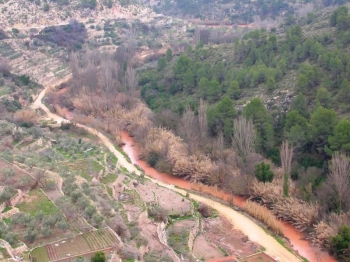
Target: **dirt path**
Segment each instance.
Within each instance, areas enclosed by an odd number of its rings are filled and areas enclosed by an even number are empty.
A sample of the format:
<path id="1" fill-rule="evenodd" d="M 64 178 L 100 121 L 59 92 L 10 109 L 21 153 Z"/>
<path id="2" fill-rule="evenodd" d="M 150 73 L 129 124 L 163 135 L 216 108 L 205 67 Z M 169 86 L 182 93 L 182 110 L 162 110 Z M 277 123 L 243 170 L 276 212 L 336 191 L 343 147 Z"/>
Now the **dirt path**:
<path id="1" fill-rule="evenodd" d="M 266 248 L 266 253 L 278 261 L 292 262 L 300 261 L 302 260 L 290 252 L 280 244 L 273 237 L 267 233 L 259 226 L 247 217 L 240 213 L 225 205 L 202 196 L 190 193 L 190 197 L 194 200 L 209 205 L 222 214 L 231 221 L 235 228 L 241 231 L 249 237 L 253 241 Z M 113 144 L 106 136 L 94 129 L 77 123 L 77 126 L 82 128 L 95 135 L 98 136 L 103 143 L 118 159 L 118 164 L 126 168 L 130 172 L 134 172 L 138 175 L 142 174 L 135 166 L 128 162 L 124 156 L 117 150 L 115 148 Z M 31 107 L 34 109 L 41 109 L 52 119 L 58 123 L 66 122 L 70 121 L 50 112 L 49 110 L 41 101 L 44 96 L 47 89 L 46 87 L 39 95 Z M 181 189 L 175 188 L 172 186 L 151 178 L 148 178 L 154 183 L 164 186 L 181 194 L 186 195 L 186 191 Z"/>

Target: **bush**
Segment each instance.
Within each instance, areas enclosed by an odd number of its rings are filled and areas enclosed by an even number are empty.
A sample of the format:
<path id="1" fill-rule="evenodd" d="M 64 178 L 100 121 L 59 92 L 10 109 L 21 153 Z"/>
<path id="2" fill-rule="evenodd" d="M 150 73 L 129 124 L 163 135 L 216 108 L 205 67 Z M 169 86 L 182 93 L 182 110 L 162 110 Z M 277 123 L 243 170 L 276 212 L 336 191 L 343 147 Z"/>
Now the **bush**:
<path id="1" fill-rule="evenodd" d="M 261 163 L 256 165 L 255 168 L 255 175 L 259 182 L 263 182 L 264 183 L 268 182 L 272 182 L 273 178 L 274 178 L 274 174 L 270 169 L 270 165 L 263 162 Z"/>
<path id="2" fill-rule="evenodd" d="M 24 85 L 28 85 L 30 82 L 30 77 L 26 75 L 20 75 L 19 78 L 20 82 Z"/>
<path id="3" fill-rule="evenodd" d="M 106 260 L 105 253 L 100 251 L 98 252 L 96 252 L 94 256 L 91 258 L 91 262 L 105 262 Z"/>
<path id="4" fill-rule="evenodd" d="M 134 247 L 130 246 L 123 246 L 123 247 L 119 252 L 120 257 L 125 260 L 134 260 L 138 258 L 139 256 L 139 252 Z"/>
<path id="5" fill-rule="evenodd" d="M 152 167 L 155 167 L 160 157 L 158 153 L 154 152 L 150 152 L 148 156 L 146 158 L 147 163 Z"/>
<path id="6" fill-rule="evenodd" d="M 349 261 L 350 253 L 350 248 L 349 250 L 350 242 L 350 227 L 348 226 L 343 226 L 341 227 L 340 227 L 337 235 L 332 238 L 331 242 L 331 246 L 333 251 L 341 261 Z"/>
<path id="7" fill-rule="evenodd" d="M 18 34 L 19 32 L 19 30 L 15 28 L 12 28 L 12 32 L 15 34 Z"/>
<path id="8" fill-rule="evenodd" d="M 120 237 L 125 239 L 130 237 L 130 232 L 129 232 L 127 227 L 123 221 L 120 217 L 115 216 L 115 217 L 111 219 L 108 221 L 108 225 L 112 228 L 112 230 L 116 232 Z"/>
<path id="9" fill-rule="evenodd" d="M 5 106 L 8 111 L 11 112 L 15 112 L 21 109 L 22 107 L 21 103 L 16 99 L 10 99 L 12 100 L 5 98 L 2 101 L 2 102 Z"/>
<path id="10" fill-rule="evenodd" d="M 1 73 L 5 76 L 9 75 L 11 68 L 11 67 L 8 60 L 4 58 L 1 58 L 0 56 L 0 73 Z"/>
<path id="11" fill-rule="evenodd" d="M 87 31 L 84 25 L 80 23 L 75 20 L 71 20 L 68 25 L 56 26 L 52 26 L 44 28 L 39 34 L 34 36 L 37 39 L 46 42 L 53 43 L 59 46 L 65 47 L 71 50 L 76 48 L 77 44 L 78 46 L 84 44 L 87 37 Z"/>
<path id="12" fill-rule="evenodd" d="M 148 211 L 149 216 L 153 218 L 157 221 L 162 221 L 166 223 L 167 221 L 167 214 L 165 210 L 162 207 L 158 206 L 154 206 L 156 207 L 149 208 Z"/>
<path id="13" fill-rule="evenodd" d="M 43 7 L 43 11 L 46 12 L 48 12 L 50 9 L 50 7 L 48 3 L 45 3 Z"/>
<path id="14" fill-rule="evenodd" d="M 209 217 L 211 216 L 211 212 L 209 207 L 208 206 L 204 204 L 200 204 L 198 208 L 198 212 L 204 217 Z"/>
<path id="15" fill-rule="evenodd" d="M 13 168 L 5 167 L 1 172 L 5 179 L 5 180 L 9 179 L 9 178 L 14 176 L 16 173 L 14 169 Z"/>
<path id="16" fill-rule="evenodd" d="M 18 111 L 14 114 L 14 119 L 16 123 L 23 127 L 32 127 L 35 123 L 36 122 L 35 117 L 35 112 L 32 110 L 27 109 L 23 109 Z"/>
<path id="17" fill-rule="evenodd" d="M 95 0 L 80 0 L 80 4 L 82 8 L 86 8 L 95 9 L 97 4 L 97 1 Z"/>

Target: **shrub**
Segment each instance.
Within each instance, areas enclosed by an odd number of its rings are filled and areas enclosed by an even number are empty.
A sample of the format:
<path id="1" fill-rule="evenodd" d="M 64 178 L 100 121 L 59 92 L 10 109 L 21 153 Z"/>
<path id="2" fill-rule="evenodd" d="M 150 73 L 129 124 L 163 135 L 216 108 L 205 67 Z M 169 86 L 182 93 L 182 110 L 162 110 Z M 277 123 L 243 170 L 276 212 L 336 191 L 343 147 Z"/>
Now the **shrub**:
<path id="1" fill-rule="evenodd" d="M 350 227 L 348 226 L 343 226 L 341 227 L 340 227 L 337 235 L 332 238 L 331 242 L 331 246 L 334 252 L 340 260 L 349 261 L 350 253 L 350 248 L 349 250 L 350 242 Z"/>
<path id="2" fill-rule="evenodd" d="M 266 183 L 267 182 L 272 182 L 273 178 L 274 178 L 274 174 L 270 169 L 270 165 L 263 162 L 261 163 L 256 165 L 255 168 L 255 175 L 258 180 L 258 181 Z"/>
<path id="3" fill-rule="evenodd" d="M 258 204 L 251 201 L 246 201 L 246 202 L 243 207 L 244 211 L 245 211 L 250 215 L 263 223 L 270 229 L 275 233 L 278 234 L 282 235 L 283 233 L 283 226 L 281 222 L 274 216 L 270 210 L 265 207 L 261 206 Z"/>
<path id="4" fill-rule="evenodd" d="M 135 248 L 131 246 L 127 246 L 125 245 L 119 252 L 121 258 L 127 260 L 133 260 L 139 257 L 139 252 Z"/>
<path id="5" fill-rule="evenodd" d="M 98 252 L 96 252 L 94 256 L 91 258 L 91 262 L 105 262 L 106 260 L 105 253 L 100 251 Z"/>
<path id="6" fill-rule="evenodd" d="M 5 31 L 2 29 L 0 29 L 0 40 L 8 39 L 9 38 Z"/>
<path id="7" fill-rule="evenodd" d="M 27 109 L 23 109 L 18 111 L 14 114 L 14 119 L 16 123 L 17 123 L 23 127 L 32 127 L 35 123 L 36 122 L 35 117 L 35 112 L 32 110 Z"/>
<path id="8" fill-rule="evenodd" d="M 15 28 L 12 28 L 12 32 L 15 34 L 18 34 L 19 32 L 19 30 Z"/>
<path id="9" fill-rule="evenodd" d="M 50 7 L 48 3 L 45 3 L 43 7 L 43 11 L 46 12 L 48 12 L 50 9 Z"/>
<path id="10" fill-rule="evenodd" d="M 8 201 L 15 195 L 16 191 L 16 190 L 11 187 L 5 186 L 3 190 L 0 195 L 0 203 L 6 202 Z"/>
<path id="11" fill-rule="evenodd" d="M 34 36 L 37 39 L 41 40 L 45 42 L 53 43 L 59 46 L 65 47 L 69 49 L 75 49 L 77 45 L 85 43 L 87 36 L 87 31 L 84 25 L 80 23 L 75 20 L 71 20 L 68 25 L 56 26 L 52 26 L 44 28 L 39 34 Z"/>
<path id="12" fill-rule="evenodd" d="M 24 85 L 28 85 L 30 82 L 30 77 L 26 75 L 20 75 L 19 78 L 20 82 Z"/>
<path id="13" fill-rule="evenodd" d="M 211 212 L 209 207 L 208 206 L 204 204 L 200 204 L 198 208 L 198 212 L 204 217 L 209 217 L 211 216 Z"/>
<path id="14" fill-rule="evenodd" d="M 123 221 L 120 217 L 114 216 L 116 217 L 114 217 L 108 221 L 108 225 L 121 237 L 125 239 L 130 237 L 130 232 L 129 232 L 127 227 Z"/>
<path id="15" fill-rule="evenodd" d="M 160 157 L 158 153 L 154 152 L 150 152 L 146 158 L 147 163 L 152 167 L 155 167 Z"/>
<path id="16" fill-rule="evenodd" d="M 8 60 L 4 58 L 0 58 L 0 73 L 1 73 L 5 76 L 9 75 L 11 68 L 11 67 Z"/>
<path id="17" fill-rule="evenodd" d="M 160 221 L 167 222 L 167 214 L 165 210 L 161 207 L 159 206 L 154 206 L 156 207 L 149 208 L 148 211 L 149 216 L 154 218 L 156 221 Z"/>
<path id="18" fill-rule="evenodd" d="M 11 112 L 15 112 L 21 109 L 22 107 L 21 102 L 20 104 L 19 100 L 15 99 L 10 99 L 12 100 L 5 98 L 2 101 L 2 102 L 5 106 L 8 111 Z"/>
<path id="19" fill-rule="evenodd" d="M 80 4 L 82 8 L 86 8 L 95 9 L 96 5 L 97 5 L 97 1 L 95 0 L 80 0 Z"/>

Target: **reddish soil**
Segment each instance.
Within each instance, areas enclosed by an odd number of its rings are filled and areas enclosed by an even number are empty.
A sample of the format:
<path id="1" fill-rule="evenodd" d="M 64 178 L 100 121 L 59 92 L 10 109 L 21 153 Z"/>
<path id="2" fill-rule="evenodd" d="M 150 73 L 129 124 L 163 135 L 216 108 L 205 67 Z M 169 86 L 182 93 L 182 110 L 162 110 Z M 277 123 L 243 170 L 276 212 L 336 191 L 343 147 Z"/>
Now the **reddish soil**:
<path id="1" fill-rule="evenodd" d="M 148 251 L 155 251 L 161 253 L 162 255 L 166 255 L 172 258 L 174 262 L 175 261 L 178 261 L 171 249 L 167 248 L 166 246 L 161 243 L 157 235 L 157 225 L 152 222 L 147 216 L 147 212 L 143 212 L 140 216 L 138 220 L 139 227 L 141 231 L 142 235 L 146 237 L 148 241 L 148 246 L 147 244 Z"/>
<path id="2" fill-rule="evenodd" d="M 140 216 L 142 212 L 142 210 L 141 208 L 131 204 L 123 204 L 123 206 L 126 212 L 127 212 L 128 220 L 131 221 L 137 221 L 137 220 Z"/>
<path id="3" fill-rule="evenodd" d="M 52 244 L 50 244 L 46 246 L 46 248 L 48 255 L 51 261 L 52 260 L 57 260 L 58 258 L 57 254 Z"/>
<path id="4" fill-rule="evenodd" d="M 147 203 L 156 203 L 160 205 L 163 209 L 167 211 L 167 214 L 172 215 L 187 215 L 191 213 L 191 204 L 189 200 L 183 197 L 171 190 L 158 186 L 151 182 L 148 181 L 144 184 L 139 184 L 136 188 L 140 195 L 143 201 Z"/>
<path id="5" fill-rule="evenodd" d="M 229 255 L 233 255 L 239 257 L 250 255 L 256 252 L 260 247 L 259 245 L 252 241 L 240 231 L 233 228 L 231 223 L 224 217 L 220 216 L 221 217 L 215 218 L 203 219 L 204 235 L 207 241 L 211 242 L 215 246 L 225 250 Z"/>
<path id="6" fill-rule="evenodd" d="M 208 261 L 208 260 L 217 258 L 223 256 L 223 253 L 212 243 L 208 241 L 207 240 L 204 234 L 200 234 L 196 239 L 194 243 L 193 249 L 192 251 L 195 256 L 199 259 L 204 259 L 204 261 Z"/>

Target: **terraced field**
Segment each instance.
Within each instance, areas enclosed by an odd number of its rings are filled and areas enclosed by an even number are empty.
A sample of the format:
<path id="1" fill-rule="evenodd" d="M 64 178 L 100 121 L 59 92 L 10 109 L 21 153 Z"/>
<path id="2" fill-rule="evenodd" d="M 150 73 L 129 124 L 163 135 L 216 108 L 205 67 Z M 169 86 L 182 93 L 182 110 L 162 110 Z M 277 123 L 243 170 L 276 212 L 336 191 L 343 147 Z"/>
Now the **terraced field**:
<path id="1" fill-rule="evenodd" d="M 46 246 L 39 247 L 33 250 L 31 254 L 34 262 L 40 262 L 55 261 L 78 256 L 84 256 L 99 250 L 104 250 L 113 247 L 117 243 L 119 243 L 118 239 L 115 236 L 107 227 L 103 229 L 86 233 L 75 237 L 45 245 Z"/>
<path id="2" fill-rule="evenodd" d="M 103 229 L 97 231 L 89 232 L 83 235 L 89 246 L 92 251 L 94 251 L 104 249 L 112 246 L 118 241 L 114 235 L 107 229 Z"/>

